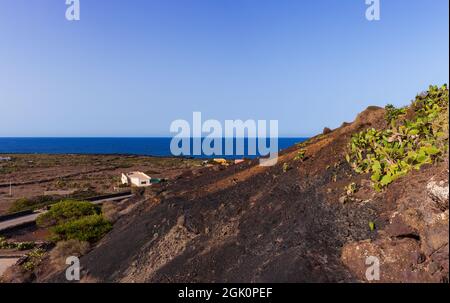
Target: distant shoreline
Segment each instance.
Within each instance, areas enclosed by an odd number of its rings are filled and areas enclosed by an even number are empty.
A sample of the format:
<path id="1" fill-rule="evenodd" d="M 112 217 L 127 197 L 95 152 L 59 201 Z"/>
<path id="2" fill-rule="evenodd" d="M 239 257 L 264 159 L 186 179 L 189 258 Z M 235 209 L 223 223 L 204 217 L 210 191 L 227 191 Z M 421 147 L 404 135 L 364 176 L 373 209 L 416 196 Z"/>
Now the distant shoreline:
<path id="1" fill-rule="evenodd" d="M 166 158 L 170 158 L 191 159 L 202 159 L 200 158 L 195 158 L 191 156 L 177 156 L 171 155 L 173 156 L 167 155 L 169 156 L 157 155 L 149 155 L 135 154 L 131 154 L 101 153 L 19 153 L 21 152 L 13 153 L 1 153 L 0 151 L 0 156 L 24 156 L 29 155 L 31 156 L 35 155 L 48 156 L 55 156 L 53 155 L 62 156 L 112 156 L 133 157 L 137 157 L 158 158 L 162 159 Z"/>
<path id="2" fill-rule="evenodd" d="M 246 146 L 244 154 L 224 155 L 219 154 L 213 155 L 186 155 L 176 156 L 171 153 L 170 146 L 170 142 L 173 138 L 165 137 L 133 138 L 102 138 L 97 138 L 0 138 L 0 155 L 87 155 L 142 156 L 158 158 L 208 159 L 215 158 L 237 159 L 240 158 L 256 158 L 262 155 L 256 155 L 248 154 L 247 147 L 249 138 L 243 138 Z M 279 150 L 283 150 L 308 139 L 303 137 L 294 138 L 291 137 L 287 138 L 278 138 L 278 145 Z M 232 140 L 230 138 L 223 140 Z"/>

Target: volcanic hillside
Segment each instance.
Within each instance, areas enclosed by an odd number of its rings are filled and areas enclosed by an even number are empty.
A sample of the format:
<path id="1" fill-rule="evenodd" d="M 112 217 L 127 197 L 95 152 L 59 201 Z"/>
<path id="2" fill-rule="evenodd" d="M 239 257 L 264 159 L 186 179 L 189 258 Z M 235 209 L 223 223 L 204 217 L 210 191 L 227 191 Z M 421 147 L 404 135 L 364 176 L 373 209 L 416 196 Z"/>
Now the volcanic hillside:
<path id="1" fill-rule="evenodd" d="M 320 135 L 282 152 L 276 166 L 260 167 L 257 159 L 226 167 L 210 167 L 187 174 L 157 190 L 152 190 L 147 201 L 139 204 L 130 212 L 119 219 L 110 233 L 90 252 L 81 259 L 83 282 L 152 282 L 339 282 L 366 281 L 366 258 L 373 255 L 381 260 L 381 282 L 448 281 L 448 90 L 445 86 L 441 88 L 434 87 L 418 96 L 411 106 L 402 109 L 370 107 L 360 114 L 353 123 L 345 123 L 338 129 L 325 131 Z M 49 281 L 64 281 L 64 273 L 45 278 Z"/>

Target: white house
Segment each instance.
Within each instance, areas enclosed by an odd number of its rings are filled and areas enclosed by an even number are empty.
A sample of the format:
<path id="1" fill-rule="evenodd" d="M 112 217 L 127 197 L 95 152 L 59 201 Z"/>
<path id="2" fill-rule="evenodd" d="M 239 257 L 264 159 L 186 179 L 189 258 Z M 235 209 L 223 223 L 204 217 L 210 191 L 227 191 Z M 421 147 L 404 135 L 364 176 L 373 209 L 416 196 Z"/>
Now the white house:
<path id="1" fill-rule="evenodd" d="M 122 178 L 121 176 L 122 184 L 134 185 L 132 186 L 143 187 L 150 186 L 151 184 L 151 177 L 150 177 L 144 173 L 140 172 L 131 172 L 127 173 L 122 173 Z"/>

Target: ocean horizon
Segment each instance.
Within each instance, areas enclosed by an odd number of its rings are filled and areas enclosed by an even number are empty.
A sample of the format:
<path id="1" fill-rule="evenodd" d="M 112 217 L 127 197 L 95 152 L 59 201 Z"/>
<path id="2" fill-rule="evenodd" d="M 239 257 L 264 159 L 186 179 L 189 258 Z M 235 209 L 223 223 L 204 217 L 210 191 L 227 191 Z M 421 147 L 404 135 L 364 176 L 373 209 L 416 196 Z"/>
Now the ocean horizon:
<path id="1" fill-rule="evenodd" d="M 171 137 L 4 137 L 0 139 L 0 154 L 81 154 L 130 155 L 164 157 L 173 157 L 170 148 Z M 245 154 L 237 154 L 235 150 L 233 155 L 216 154 L 212 156 L 204 155 L 187 155 L 181 155 L 185 157 L 202 158 L 207 158 L 222 157 L 231 159 L 235 158 L 244 157 L 252 158 L 260 155 L 249 155 L 247 150 L 249 138 L 244 138 Z M 309 138 L 303 137 L 284 137 L 278 139 L 278 145 L 280 151 L 298 143 L 303 142 Z M 222 141 L 224 147 L 227 140 L 233 140 L 234 146 L 236 142 L 237 138 L 223 138 Z M 192 150 L 192 139 L 191 137 L 191 152 Z"/>

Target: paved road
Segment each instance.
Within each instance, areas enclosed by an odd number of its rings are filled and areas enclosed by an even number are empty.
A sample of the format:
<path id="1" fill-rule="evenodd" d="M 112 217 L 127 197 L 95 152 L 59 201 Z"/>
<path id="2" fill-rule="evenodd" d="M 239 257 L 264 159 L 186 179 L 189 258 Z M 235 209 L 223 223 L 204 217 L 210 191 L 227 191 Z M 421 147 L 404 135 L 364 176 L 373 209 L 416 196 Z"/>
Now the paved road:
<path id="1" fill-rule="evenodd" d="M 2 222 L 0 222 L 0 231 L 11 228 L 16 227 L 34 222 L 37 218 L 42 212 L 35 212 L 35 213 L 21 217 Z"/>
<path id="2" fill-rule="evenodd" d="M 131 194 L 129 195 L 113 198 L 105 199 L 94 201 L 93 200 L 92 204 L 101 204 L 105 202 L 109 202 L 118 201 L 130 198 L 134 195 Z"/>
<path id="3" fill-rule="evenodd" d="M 0 231 L 12 228 L 17 227 L 35 222 L 37 218 L 40 214 L 45 213 L 45 211 L 37 211 L 35 213 L 21 217 L 16 218 L 2 222 L 0 222 Z M 134 195 L 125 195 L 127 196 L 122 196 L 113 198 L 105 199 L 94 201 L 91 203 L 95 204 L 99 204 L 110 201 L 114 201 L 123 200 L 131 197 Z"/>

